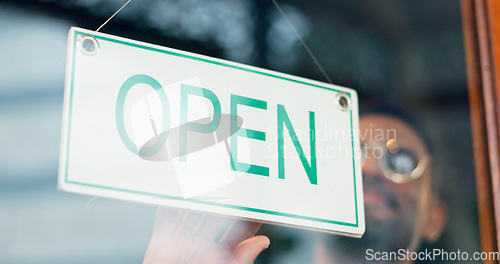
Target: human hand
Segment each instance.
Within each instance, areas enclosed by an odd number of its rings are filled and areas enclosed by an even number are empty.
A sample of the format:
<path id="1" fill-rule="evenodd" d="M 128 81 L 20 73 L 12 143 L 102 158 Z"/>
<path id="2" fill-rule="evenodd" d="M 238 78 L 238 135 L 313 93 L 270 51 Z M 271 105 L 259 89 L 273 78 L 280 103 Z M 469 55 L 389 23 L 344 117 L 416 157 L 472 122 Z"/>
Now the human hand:
<path id="1" fill-rule="evenodd" d="M 269 246 L 270 242 L 266 236 L 254 236 L 262 224 L 258 223 L 238 220 L 227 217 L 209 215 L 185 210 L 163 207 L 158 207 L 156 215 L 152 237 L 144 259 L 144 264 L 182 264 L 186 263 L 221 264 L 251 264 L 263 250 Z"/>

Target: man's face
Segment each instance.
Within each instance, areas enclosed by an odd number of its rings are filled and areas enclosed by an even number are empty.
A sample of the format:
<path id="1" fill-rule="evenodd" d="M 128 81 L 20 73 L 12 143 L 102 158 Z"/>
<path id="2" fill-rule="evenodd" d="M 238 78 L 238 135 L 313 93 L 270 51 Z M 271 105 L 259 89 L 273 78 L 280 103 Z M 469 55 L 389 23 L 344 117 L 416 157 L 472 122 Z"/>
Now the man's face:
<path id="1" fill-rule="evenodd" d="M 363 154 L 363 163 L 362 172 L 363 176 L 365 209 L 367 229 L 364 238 L 368 245 L 377 245 L 380 249 L 393 250 L 408 248 L 414 235 L 419 232 L 418 227 L 420 219 L 419 211 L 426 198 L 422 196 L 430 196 L 430 169 L 428 164 L 418 178 L 406 180 L 398 183 L 396 178 L 391 178 L 394 173 L 387 169 L 394 168 L 403 169 L 414 168 L 420 160 L 427 156 L 427 150 L 421 137 L 404 122 L 396 118 L 384 115 L 368 115 L 360 118 L 360 132 Z M 406 153 L 402 156 L 392 155 L 399 160 L 387 166 L 389 156 L 382 153 L 392 152 L 388 146 L 387 142 L 395 144 L 391 145 L 393 153 Z"/>

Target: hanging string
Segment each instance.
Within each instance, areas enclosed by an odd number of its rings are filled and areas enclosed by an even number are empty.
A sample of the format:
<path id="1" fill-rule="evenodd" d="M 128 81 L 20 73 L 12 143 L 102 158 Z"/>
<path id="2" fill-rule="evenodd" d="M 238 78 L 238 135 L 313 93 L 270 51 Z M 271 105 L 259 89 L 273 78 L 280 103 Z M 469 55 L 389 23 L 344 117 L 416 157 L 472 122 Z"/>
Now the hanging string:
<path id="1" fill-rule="evenodd" d="M 97 32 L 105 25 L 120 12 L 125 6 L 129 4 L 132 0 L 129 0 L 119 9 L 108 19 L 94 32 Z"/>
<path id="2" fill-rule="evenodd" d="M 296 37 L 300 42 L 313 61 L 317 66 L 323 75 L 330 84 L 333 84 L 330 78 L 327 74 L 326 72 L 319 62 L 316 57 L 300 35 L 295 28 L 283 11 L 279 4 L 278 4 L 276 0 L 272 0 L 273 3 L 287 23 L 293 32 Z M 129 0 L 122 6 L 109 18 L 100 26 L 99 26 L 95 32 L 99 32 L 99 30 L 103 27 L 120 12 L 123 8 L 129 4 L 132 0 Z"/>
<path id="3" fill-rule="evenodd" d="M 290 21 L 283 11 L 280 6 L 277 2 L 276 0 L 272 0 L 272 1 L 278 10 L 292 30 L 296 37 L 310 56 L 321 72 L 330 84 L 333 84 L 331 80 L 324 69 L 323 68 L 308 46 L 304 41 Z"/>

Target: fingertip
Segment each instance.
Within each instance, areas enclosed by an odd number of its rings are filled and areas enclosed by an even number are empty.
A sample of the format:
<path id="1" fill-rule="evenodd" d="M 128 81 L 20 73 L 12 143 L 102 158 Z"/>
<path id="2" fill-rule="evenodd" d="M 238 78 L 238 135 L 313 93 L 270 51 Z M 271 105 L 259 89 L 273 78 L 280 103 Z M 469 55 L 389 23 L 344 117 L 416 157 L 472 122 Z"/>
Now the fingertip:
<path id="1" fill-rule="evenodd" d="M 270 239 L 266 236 L 262 235 L 258 235 L 247 239 L 240 243 L 234 250 L 229 263 L 236 264 L 250 264 L 254 262 L 258 255 L 270 246 Z"/>
<path id="2" fill-rule="evenodd" d="M 257 237 L 262 240 L 263 245 L 265 245 L 264 249 L 263 250 L 268 248 L 270 245 L 270 240 L 267 236 L 263 235 L 258 235 L 254 237 Z"/>

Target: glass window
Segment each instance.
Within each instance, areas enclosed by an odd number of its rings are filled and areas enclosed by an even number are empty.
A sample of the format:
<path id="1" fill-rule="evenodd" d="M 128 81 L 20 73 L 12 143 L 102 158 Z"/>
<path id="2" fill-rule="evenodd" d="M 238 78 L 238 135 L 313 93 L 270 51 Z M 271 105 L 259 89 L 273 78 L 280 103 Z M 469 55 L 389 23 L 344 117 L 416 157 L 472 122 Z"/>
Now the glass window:
<path id="1" fill-rule="evenodd" d="M 459 1 L 407 0 L 303 1 L 295 0 L 279 1 L 279 9 L 272 1 L 242 0 L 134 0 L 100 31 L 129 38 L 207 55 L 344 86 L 355 89 L 360 97 L 360 122 L 363 159 L 364 194 L 367 227 L 365 235 L 359 239 L 270 224 L 245 226 L 232 226 L 235 233 L 251 230 L 270 239 L 270 246 L 260 254 L 254 263 L 363 263 L 392 252 L 399 258 L 415 258 L 411 253 L 440 250 L 437 260 L 452 261 L 460 251 L 469 255 L 481 251 L 479 236 L 476 193 L 465 65 L 463 33 Z M 61 192 L 56 190 L 59 155 L 67 34 L 71 25 L 94 30 L 122 5 L 122 1 L 101 0 L 5 1 L 0 4 L 0 49 L 0 154 L 0 263 L 137 263 L 143 260 L 150 242 L 155 220 L 155 206 Z M 183 217 L 185 212 L 158 211 L 156 222 L 171 216 Z M 182 254 L 182 244 L 176 244 Z M 154 245 L 162 245 L 161 239 Z"/>

